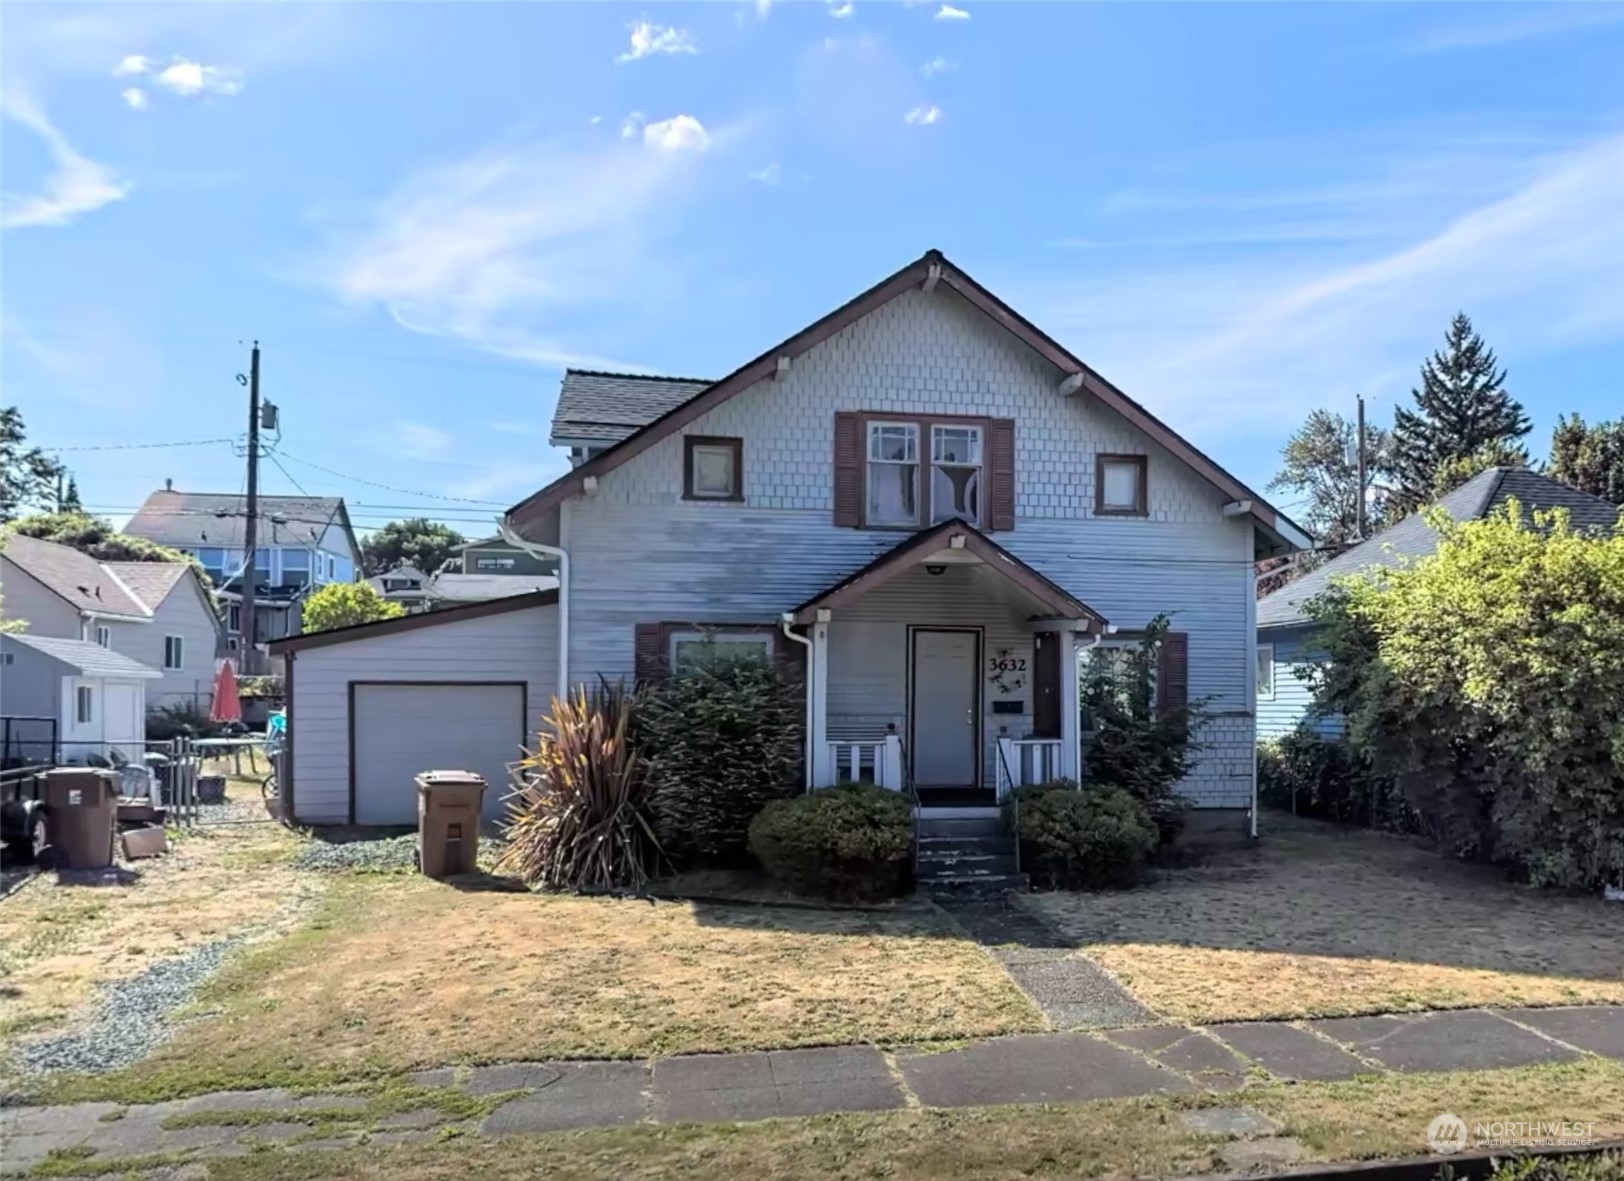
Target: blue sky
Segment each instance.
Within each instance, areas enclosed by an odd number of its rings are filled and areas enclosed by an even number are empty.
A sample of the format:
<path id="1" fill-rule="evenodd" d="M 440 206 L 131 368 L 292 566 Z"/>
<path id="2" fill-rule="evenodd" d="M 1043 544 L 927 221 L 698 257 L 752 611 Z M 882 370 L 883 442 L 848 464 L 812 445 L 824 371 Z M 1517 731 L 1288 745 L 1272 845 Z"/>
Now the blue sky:
<path id="1" fill-rule="evenodd" d="M 82 448 L 240 437 L 248 340 L 262 340 L 266 394 L 283 408 L 282 469 L 267 468 L 267 490 L 345 494 L 359 525 L 377 524 L 413 506 L 472 530 L 563 468 L 544 437 L 563 364 L 718 377 L 930 247 L 938 247 L 1244 479 L 1262 487 L 1291 428 L 1316 405 L 1350 409 L 1358 391 L 1384 419 L 1457 308 L 1472 314 L 1537 423 L 1530 447 L 1542 456 L 1556 415 L 1618 416 L 1624 401 L 1624 5 L 949 4 L 927 3 L 178 5 L 6 5 L 2 16 L 0 383 L 39 444 Z M 188 448 L 66 451 L 88 505 L 121 517 L 167 476 L 188 490 L 239 490 L 243 464 L 229 441 Z"/>

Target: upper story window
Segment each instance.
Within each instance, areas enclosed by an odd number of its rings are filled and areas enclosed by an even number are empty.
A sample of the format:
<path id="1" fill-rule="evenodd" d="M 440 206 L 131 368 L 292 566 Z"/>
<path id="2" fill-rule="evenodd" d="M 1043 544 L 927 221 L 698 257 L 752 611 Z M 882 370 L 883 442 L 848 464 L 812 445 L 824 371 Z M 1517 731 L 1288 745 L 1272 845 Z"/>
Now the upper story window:
<path id="1" fill-rule="evenodd" d="M 283 549 L 281 553 L 281 584 L 285 586 L 306 586 L 310 580 L 310 551 L 301 549 Z"/>
<path id="2" fill-rule="evenodd" d="M 163 668 L 168 671 L 179 671 L 184 670 L 184 637 L 175 635 L 165 635 L 164 640 L 164 655 Z"/>
<path id="3" fill-rule="evenodd" d="M 253 575 L 256 586 L 271 584 L 273 579 L 272 559 L 270 548 L 256 548 Z"/>
<path id="4" fill-rule="evenodd" d="M 743 499 L 742 480 L 742 439 L 734 437 L 684 436 L 684 499 L 736 501 Z"/>
<path id="5" fill-rule="evenodd" d="M 982 521 L 982 477 L 984 429 L 980 423 L 942 422 L 901 422 L 876 419 L 867 422 L 867 467 L 866 524 L 871 526 L 908 527 L 960 519 L 976 525 Z M 928 451 L 921 451 L 921 431 L 928 431 Z M 921 466 L 928 463 L 928 472 L 922 475 Z"/>
<path id="6" fill-rule="evenodd" d="M 1259 644 L 1256 649 L 1257 669 L 1256 693 L 1259 699 L 1272 700 L 1275 694 L 1274 675 L 1274 644 Z"/>
<path id="7" fill-rule="evenodd" d="M 112 634 L 109 626 L 96 626 L 96 644 L 104 648 L 111 648 L 112 645 L 111 640 Z"/>
<path id="8" fill-rule="evenodd" d="M 1096 514 L 1111 515 L 1146 515 L 1148 511 L 1148 458 L 1142 455 L 1096 455 Z"/>

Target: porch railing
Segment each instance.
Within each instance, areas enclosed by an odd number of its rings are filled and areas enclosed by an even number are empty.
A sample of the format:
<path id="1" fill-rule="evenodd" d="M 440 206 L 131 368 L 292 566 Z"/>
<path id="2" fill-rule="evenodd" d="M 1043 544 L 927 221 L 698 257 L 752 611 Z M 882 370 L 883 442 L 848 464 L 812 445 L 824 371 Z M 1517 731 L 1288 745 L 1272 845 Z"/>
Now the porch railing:
<path id="1" fill-rule="evenodd" d="M 829 742 L 830 761 L 835 785 L 863 781 L 891 790 L 902 791 L 905 785 L 902 744 L 900 736 L 892 734 L 876 741 Z"/>
<path id="2" fill-rule="evenodd" d="M 1018 739 L 1000 738 L 998 742 L 997 781 L 997 799 L 1001 803 L 1014 788 L 1042 783 L 1061 777 L 1062 739 Z"/>

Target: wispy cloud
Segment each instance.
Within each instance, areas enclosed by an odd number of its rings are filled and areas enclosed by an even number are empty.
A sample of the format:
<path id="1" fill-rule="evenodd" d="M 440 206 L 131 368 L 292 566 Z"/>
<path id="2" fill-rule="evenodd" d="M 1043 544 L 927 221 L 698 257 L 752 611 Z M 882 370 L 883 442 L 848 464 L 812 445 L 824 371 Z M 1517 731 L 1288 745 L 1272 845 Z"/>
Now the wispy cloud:
<path id="1" fill-rule="evenodd" d="M 958 68 L 958 63 L 944 57 L 938 56 L 924 63 L 920 68 L 921 75 L 928 78 L 954 71 Z"/>
<path id="2" fill-rule="evenodd" d="M 748 179 L 764 185 L 773 186 L 779 184 L 781 177 L 781 170 L 780 165 L 777 161 L 773 161 L 759 169 L 751 171 L 747 174 Z"/>
<path id="3" fill-rule="evenodd" d="M 115 78 L 123 78 L 143 75 L 149 71 L 152 63 L 145 55 L 133 54 L 122 58 L 114 67 L 112 73 Z"/>
<path id="4" fill-rule="evenodd" d="M 81 155 L 28 96 L 15 90 L 0 96 L 0 113 L 41 138 L 54 166 L 38 194 L 20 196 L 6 193 L 0 207 L 0 228 L 64 226 L 80 216 L 126 198 L 131 184 L 119 179 L 112 170 Z"/>
<path id="5" fill-rule="evenodd" d="M 485 351 L 544 363 L 636 367 L 590 343 L 624 340 L 593 315 L 597 308 L 631 306 L 661 273 L 661 244 L 674 232 L 708 175 L 700 165 L 728 134 L 715 135 L 688 115 L 642 125 L 636 138 L 593 144 L 549 140 L 478 153 L 412 175 L 380 201 L 351 233 L 335 237 L 327 253 L 310 267 L 311 276 L 348 304 L 379 307 L 411 331 L 461 341 Z"/>
<path id="6" fill-rule="evenodd" d="M 1158 266 L 1141 256 L 1094 268 L 1078 282 L 1034 286 L 1018 296 L 1036 318 L 1127 389 L 1194 429 L 1238 436 L 1266 432 L 1310 406 L 1347 402 L 1356 392 L 1397 398 L 1406 394 L 1417 367 L 1454 311 L 1466 308 L 1516 374 L 1516 357 L 1580 343 L 1624 339 L 1624 286 L 1617 282 L 1618 245 L 1624 232 L 1624 135 L 1614 134 L 1560 153 L 1511 162 L 1522 182 L 1447 215 L 1431 203 L 1432 226 L 1383 235 L 1391 243 L 1376 249 L 1351 237 L 1329 250 L 1319 243 L 1170 260 Z"/>
<path id="7" fill-rule="evenodd" d="M 1411 53 L 1429 53 L 1495 47 L 1540 38 L 1563 35 L 1603 26 L 1624 23 L 1624 4 L 1599 2 L 1595 3 L 1549 5 L 1511 17 L 1496 20 L 1452 24 L 1423 33 L 1404 46 Z"/>
<path id="8" fill-rule="evenodd" d="M 937 124 L 942 119 L 942 110 L 936 105 L 922 105 L 910 109 L 903 117 L 906 124 L 916 126 L 927 126 Z"/>
<path id="9" fill-rule="evenodd" d="M 400 458 L 423 461 L 437 460 L 450 452 L 456 439 L 448 432 L 418 421 L 401 419 L 393 422 L 375 441 L 380 449 L 389 454 Z"/>
<path id="10" fill-rule="evenodd" d="M 948 3 L 942 3 L 932 19 L 939 21 L 968 21 L 971 17 L 968 11 Z"/>
<path id="11" fill-rule="evenodd" d="M 121 96 L 127 105 L 133 109 L 145 109 L 148 105 L 148 97 L 145 91 L 138 87 L 128 87 L 121 92 Z"/>
<path id="12" fill-rule="evenodd" d="M 835 19 L 849 19 L 855 15 L 855 7 L 851 0 L 847 0 L 843 3 L 829 5 L 829 15 Z"/>
<path id="13" fill-rule="evenodd" d="M 654 55 L 667 54 L 696 54 L 699 46 L 689 32 L 675 27 L 657 25 L 647 21 L 638 21 L 629 26 L 629 48 L 615 58 L 616 63 L 623 64 Z"/>
<path id="14" fill-rule="evenodd" d="M 166 68 L 158 69 L 151 58 L 140 54 L 131 54 L 123 57 L 113 68 L 113 76 L 118 78 L 147 77 L 152 84 L 180 97 L 192 97 L 204 93 L 222 96 L 239 94 L 243 86 L 243 73 L 236 68 L 211 66 L 177 56 Z M 132 107 L 145 104 L 131 102 Z M 129 95 L 128 89 L 124 93 L 127 100 Z"/>

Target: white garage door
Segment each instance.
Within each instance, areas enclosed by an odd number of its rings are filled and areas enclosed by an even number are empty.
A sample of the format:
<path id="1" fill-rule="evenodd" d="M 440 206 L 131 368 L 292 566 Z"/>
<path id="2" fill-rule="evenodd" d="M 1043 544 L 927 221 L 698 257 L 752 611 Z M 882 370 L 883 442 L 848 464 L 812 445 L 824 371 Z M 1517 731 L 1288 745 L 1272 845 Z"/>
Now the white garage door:
<path id="1" fill-rule="evenodd" d="M 518 759 L 524 735 L 524 687 L 516 684 L 437 684 L 357 684 L 353 686 L 352 719 L 355 823 L 366 825 L 414 825 L 417 820 L 416 774 L 429 769 L 469 770 L 483 775 L 488 785 L 484 800 L 484 815 L 494 820 L 504 813 L 502 801 L 507 792 L 507 766 Z"/>

